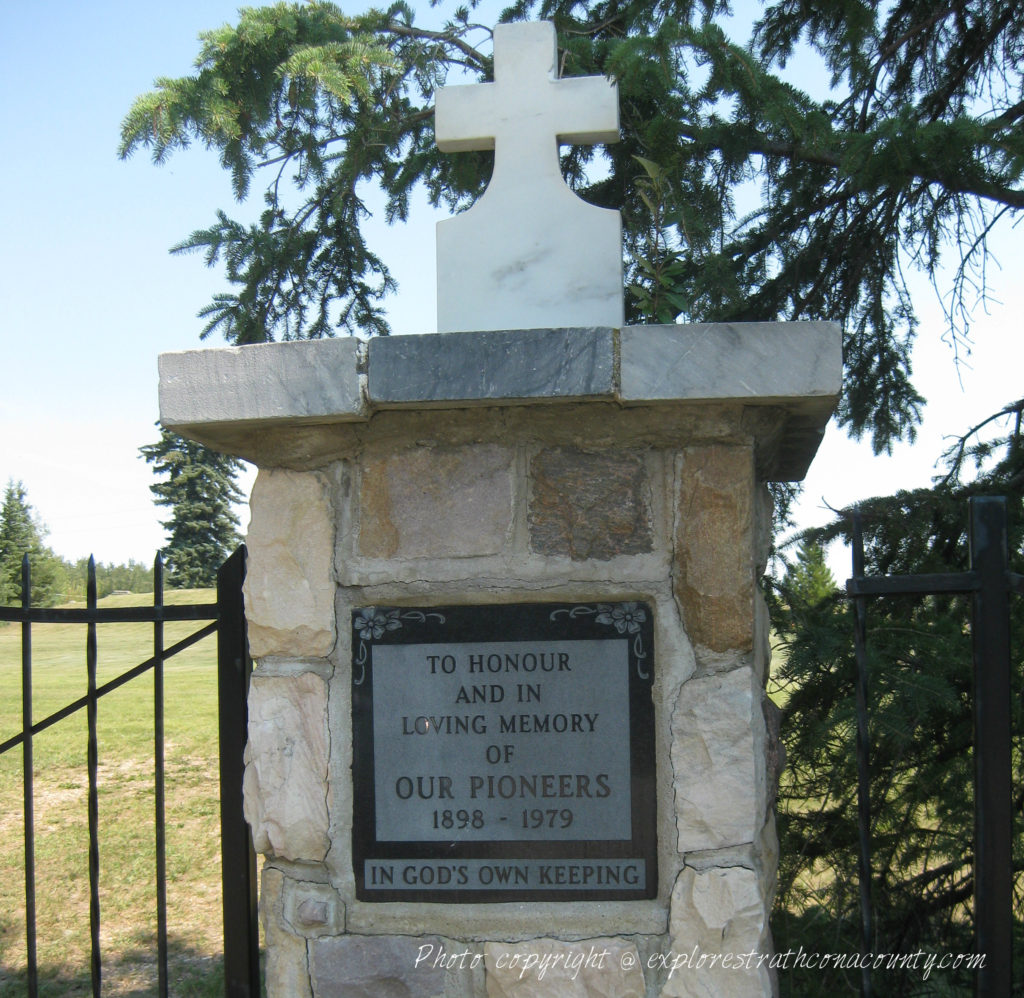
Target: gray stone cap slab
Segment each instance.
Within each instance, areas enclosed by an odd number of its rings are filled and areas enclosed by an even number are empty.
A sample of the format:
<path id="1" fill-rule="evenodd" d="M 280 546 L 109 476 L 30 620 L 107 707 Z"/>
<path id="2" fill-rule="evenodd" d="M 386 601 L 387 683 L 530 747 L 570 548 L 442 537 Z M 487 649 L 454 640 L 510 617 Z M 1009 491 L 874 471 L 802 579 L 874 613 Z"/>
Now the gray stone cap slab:
<path id="1" fill-rule="evenodd" d="M 353 338 L 312 340 L 166 353 L 158 357 L 160 422 L 168 428 L 195 425 L 253 423 L 297 422 L 302 423 L 364 418 L 368 413 L 360 383 L 359 368 L 363 344 Z"/>
<path id="2" fill-rule="evenodd" d="M 818 397 L 834 400 L 840 392 L 842 371 L 842 345 L 838 324 L 807 321 L 803 322 L 762 322 L 642 326 L 625 327 L 621 331 L 620 399 L 625 402 L 666 400 L 719 401 L 725 398 L 755 402 L 770 402 Z"/>
<path id="3" fill-rule="evenodd" d="M 559 328 L 382 337 L 369 341 L 368 396 L 371 405 L 391 408 L 399 405 L 462 402 L 513 402 L 535 400 L 610 398 L 615 397 L 615 330 L 608 327 L 594 328 Z"/>
<path id="4" fill-rule="evenodd" d="M 628 406 L 735 404 L 783 412 L 782 435 L 773 441 L 773 474 L 782 479 L 801 478 L 815 452 L 840 391 L 842 371 L 841 331 L 837 324 L 821 322 L 768 322 L 490 331 L 376 338 L 366 343 L 352 338 L 291 342 L 165 354 L 160 356 L 160 419 L 165 427 L 236 453 L 240 437 L 296 426 L 365 422 L 377 411 L 557 404 L 599 401 Z"/>

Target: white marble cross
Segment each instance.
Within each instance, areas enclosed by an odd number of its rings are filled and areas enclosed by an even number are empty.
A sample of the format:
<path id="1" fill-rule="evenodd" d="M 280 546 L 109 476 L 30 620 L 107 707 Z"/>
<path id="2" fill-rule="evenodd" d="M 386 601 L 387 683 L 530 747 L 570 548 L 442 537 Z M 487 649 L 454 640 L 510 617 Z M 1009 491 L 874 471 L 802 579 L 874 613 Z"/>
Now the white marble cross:
<path id="1" fill-rule="evenodd" d="M 577 197 L 562 181 L 557 150 L 560 142 L 589 144 L 619 140 L 617 86 L 603 77 L 557 79 L 555 27 L 549 21 L 497 25 L 494 35 L 495 83 L 443 87 L 436 93 L 435 126 L 437 146 L 447 152 L 494 148 L 494 169 L 488 188 L 469 211 L 437 224 L 438 332 L 578 326 L 622 326 L 624 317 L 620 212 L 591 206 Z"/>

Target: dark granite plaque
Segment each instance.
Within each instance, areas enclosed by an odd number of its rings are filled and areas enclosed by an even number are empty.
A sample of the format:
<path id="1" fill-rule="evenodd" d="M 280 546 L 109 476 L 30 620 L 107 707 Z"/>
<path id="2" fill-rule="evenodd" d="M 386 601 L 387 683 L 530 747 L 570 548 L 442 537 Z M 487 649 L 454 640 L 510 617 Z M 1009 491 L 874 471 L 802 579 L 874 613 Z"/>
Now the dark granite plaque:
<path id="1" fill-rule="evenodd" d="M 650 607 L 638 602 L 422 607 L 366 607 L 353 612 L 353 857 L 358 899 L 370 901 L 630 900 L 653 897 L 657 892 L 652 681 L 654 663 L 653 626 Z"/>

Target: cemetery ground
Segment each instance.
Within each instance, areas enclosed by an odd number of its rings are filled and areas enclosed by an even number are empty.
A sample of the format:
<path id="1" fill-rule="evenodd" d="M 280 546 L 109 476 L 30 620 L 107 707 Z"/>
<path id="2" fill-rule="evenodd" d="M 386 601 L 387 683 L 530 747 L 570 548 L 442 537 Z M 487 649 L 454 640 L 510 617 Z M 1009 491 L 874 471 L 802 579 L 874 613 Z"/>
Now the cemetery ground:
<path id="1" fill-rule="evenodd" d="M 217 700 L 216 639 L 213 635 L 165 662 L 166 821 L 169 976 L 172 994 L 181 998 L 223 995 Z M 98 706 L 101 948 L 104 995 L 140 997 L 157 994 L 153 714 L 153 677 L 149 672 L 101 699 Z M 37 920 L 40 994 L 50 996 L 90 993 L 86 714 L 82 709 L 34 738 Z M 0 998 L 19 998 L 26 993 L 25 913 L 21 749 L 16 747 L 0 758 Z M 73 624 L 37 624 L 32 627 L 34 716 L 36 722 L 86 693 L 86 626 Z M 98 684 L 112 679 L 152 655 L 152 624 L 115 623 L 98 626 Z M 21 730 L 21 627 L 0 625 L 0 742 Z M 214 602 L 212 591 L 184 590 L 167 592 L 167 603 Z M 166 623 L 166 646 L 199 628 L 195 622 Z M 145 604 L 145 594 L 101 599 L 101 607 Z"/>
<path id="2" fill-rule="evenodd" d="M 165 666 L 166 810 L 169 977 L 175 998 L 204 998 L 223 995 L 217 722 L 216 639 L 209 637 L 169 660 Z M 100 700 L 98 707 L 101 941 L 104 995 L 132 998 L 156 996 L 156 903 L 155 899 L 152 675 L 146 674 Z M 86 736 L 84 710 L 37 735 L 34 741 L 38 950 L 41 995 L 47 998 L 90 993 Z M 27 993 L 26 976 L 21 750 L 15 747 L 0 758 L 0 998 L 22 998 Z M 39 623 L 32 628 L 34 720 L 38 721 L 85 692 L 85 625 Z M 152 654 L 152 624 L 116 623 L 98 626 L 99 684 L 113 678 Z M 0 624 L 0 742 L 21 730 L 21 627 Z M 825 870 L 805 873 L 789 892 L 790 914 L 798 923 L 822 920 L 813 900 L 830 878 Z M 173 604 L 213 602 L 213 590 L 167 591 L 166 601 Z M 166 623 L 166 646 L 194 631 L 196 623 Z M 108 596 L 100 606 L 140 605 L 149 601 L 144 594 Z M 813 940 L 824 931 L 822 924 L 792 925 L 789 931 Z M 773 639 L 773 666 L 778 667 L 787 650 Z M 783 707 L 788 694 L 772 684 L 772 697 Z M 812 810 L 821 802 L 807 801 L 803 806 Z"/>

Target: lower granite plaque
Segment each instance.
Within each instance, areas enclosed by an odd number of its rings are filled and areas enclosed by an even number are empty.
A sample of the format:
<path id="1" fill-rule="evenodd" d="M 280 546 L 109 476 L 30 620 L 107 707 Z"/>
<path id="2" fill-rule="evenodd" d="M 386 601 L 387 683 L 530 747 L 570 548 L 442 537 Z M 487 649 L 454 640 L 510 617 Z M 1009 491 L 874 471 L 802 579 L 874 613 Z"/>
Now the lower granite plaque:
<path id="1" fill-rule="evenodd" d="M 353 859 L 358 899 L 369 901 L 627 900 L 654 897 L 657 891 L 652 680 L 654 663 L 653 626 L 649 606 L 639 602 L 422 607 L 367 607 L 353 611 Z"/>

